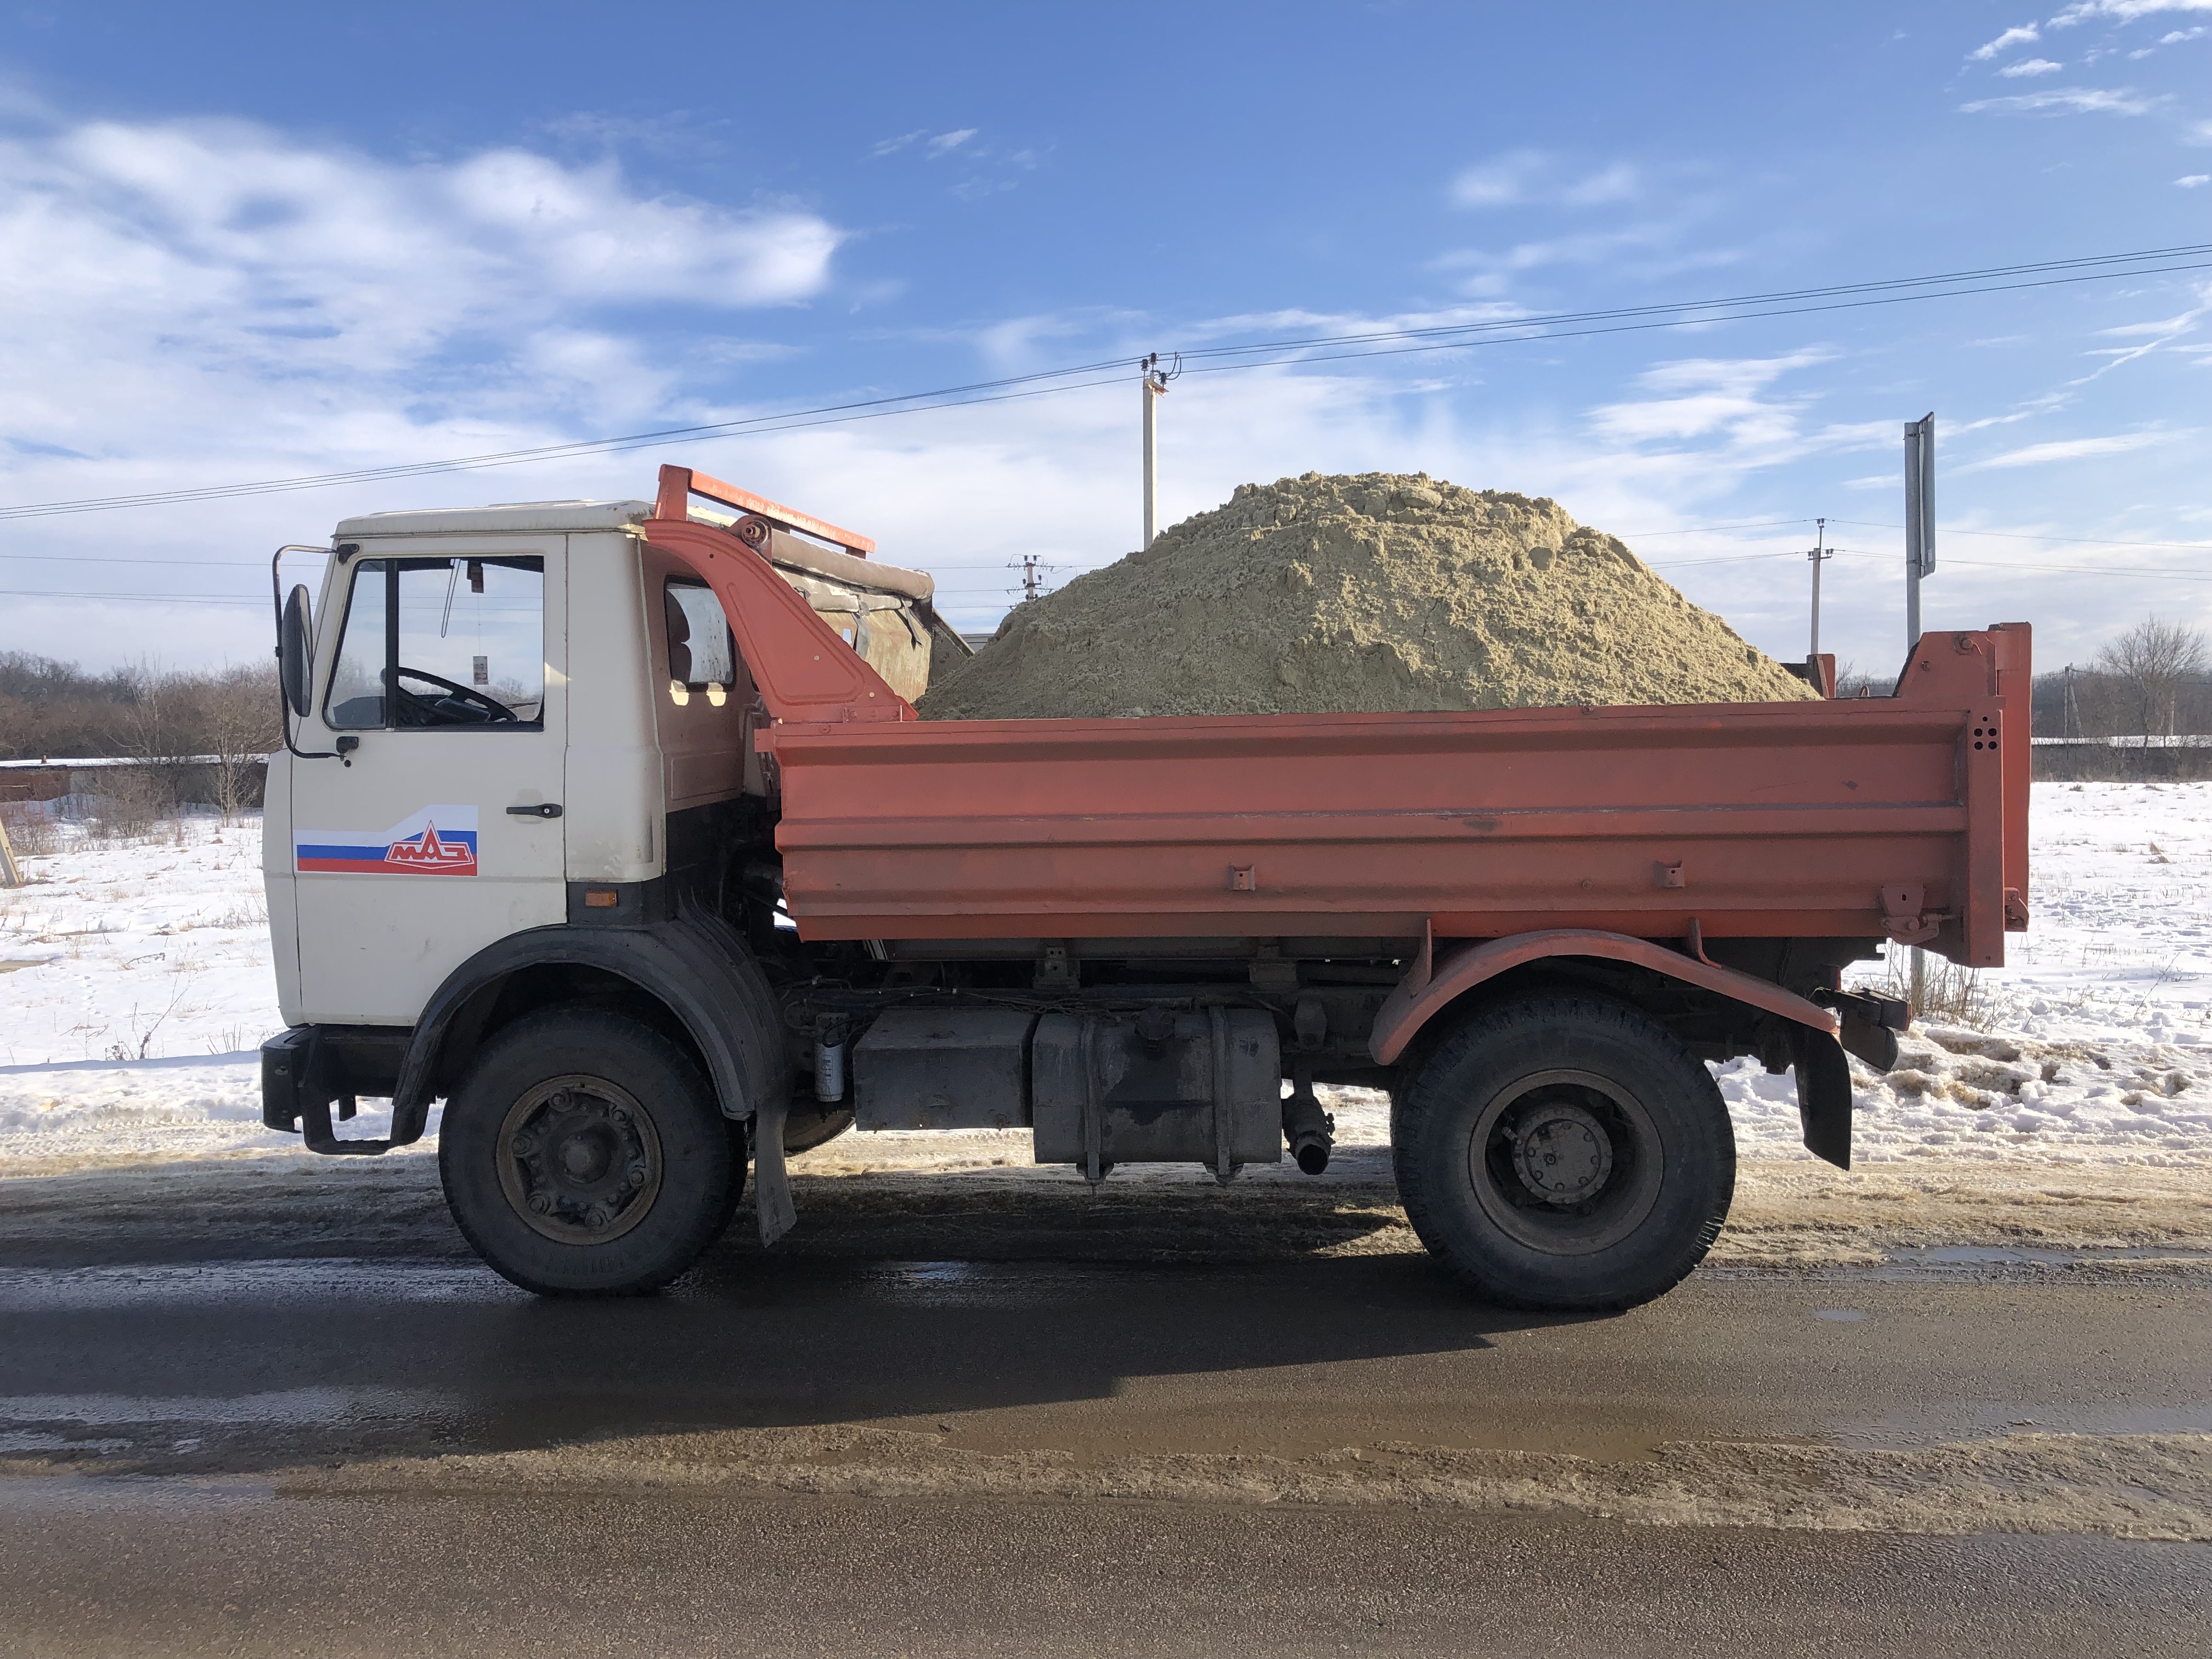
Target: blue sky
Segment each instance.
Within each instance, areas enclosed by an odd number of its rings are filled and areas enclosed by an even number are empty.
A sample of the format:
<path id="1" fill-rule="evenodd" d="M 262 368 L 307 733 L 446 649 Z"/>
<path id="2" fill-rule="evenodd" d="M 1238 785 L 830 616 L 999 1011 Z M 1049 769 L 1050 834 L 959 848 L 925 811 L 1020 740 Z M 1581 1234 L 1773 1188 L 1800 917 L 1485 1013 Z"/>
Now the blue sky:
<path id="1" fill-rule="evenodd" d="M 744 416 L 1149 352 L 1382 327 L 1687 300 L 2212 240 L 2212 0 L 2019 5 L 572 6 L 144 7 L 78 3 L 0 7 L 0 505 L 288 477 Z M 1812 517 L 1833 519 L 1823 644 L 1879 671 L 1900 654 L 1900 426 L 1937 411 L 1942 567 L 1926 591 L 1929 625 L 2029 618 L 2050 666 L 2148 612 L 2212 623 L 2212 270 L 1925 303 L 1183 378 L 1164 405 L 1163 513 L 1169 522 L 1284 473 L 1392 469 L 1556 497 L 1580 519 L 1623 534 L 1688 593 L 1776 654 L 1802 655 Z M 252 600 L 267 548 L 324 538 L 342 514 L 452 502 L 649 494 L 654 464 L 678 459 L 878 537 L 886 558 L 932 569 L 963 625 L 988 625 L 1025 552 L 1071 573 L 1127 552 L 1138 530 L 1137 391 L 1133 378 L 1045 398 L 491 471 L 0 524 L 0 644 L 106 665 L 151 653 L 181 665 L 260 655 L 268 619 L 248 603 L 145 603 L 147 593 Z"/>

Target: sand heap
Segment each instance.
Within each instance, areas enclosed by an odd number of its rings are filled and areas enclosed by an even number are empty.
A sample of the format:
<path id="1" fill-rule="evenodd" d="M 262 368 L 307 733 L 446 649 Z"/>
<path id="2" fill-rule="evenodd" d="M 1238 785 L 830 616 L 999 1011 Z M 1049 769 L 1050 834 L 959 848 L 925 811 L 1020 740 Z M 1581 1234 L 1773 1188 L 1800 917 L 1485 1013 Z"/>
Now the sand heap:
<path id="1" fill-rule="evenodd" d="M 1812 690 L 1648 569 L 1617 538 L 1577 524 L 1552 500 L 1469 489 L 1418 475 L 1308 475 L 1240 488 L 1223 507 L 1188 519 L 1140 551 L 1015 609 L 990 645 L 927 693 L 920 711 L 931 719 L 1037 718 L 1278 712 L 1370 712 L 1806 699 Z"/>

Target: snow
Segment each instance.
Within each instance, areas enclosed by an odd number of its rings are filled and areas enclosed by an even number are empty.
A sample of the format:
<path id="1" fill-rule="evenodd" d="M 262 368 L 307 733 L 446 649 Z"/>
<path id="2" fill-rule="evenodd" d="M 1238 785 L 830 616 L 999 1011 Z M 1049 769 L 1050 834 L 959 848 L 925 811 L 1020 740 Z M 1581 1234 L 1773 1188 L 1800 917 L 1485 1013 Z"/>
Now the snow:
<path id="1" fill-rule="evenodd" d="M 1966 1018 L 1929 1018 L 1902 1042 L 1899 1068 L 1883 1079 L 1856 1062 L 1855 1163 L 1915 1158 L 2187 1164 L 2212 1161 L 2212 783 L 2035 784 L 2031 808 L 2031 931 L 2008 938 L 2008 967 L 1977 975 Z M 1767 1077 L 1754 1060 L 1716 1067 L 1745 1156 L 1809 1158 L 1800 1143 L 1793 1077 Z M 1880 983 L 1881 968 L 1859 976 Z"/>
<path id="2" fill-rule="evenodd" d="M 1869 1164 L 1928 1158 L 2182 1165 L 2212 1164 L 2212 784 L 2036 784 L 2033 793 L 2032 932 L 2009 939 L 2010 967 L 1978 975 L 1963 1013 L 1932 1018 L 1906 1036 L 1898 1071 L 1883 1079 L 1857 1066 L 1856 1159 Z M 191 817 L 139 839 L 100 839 L 81 824 L 55 824 L 56 850 L 21 859 L 29 885 L 0 894 L 0 1159 L 77 1162 L 115 1158 L 298 1155 L 300 1142 L 260 1125 L 256 1048 L 283 1024 L 276 1003 L 256 821 Z M 1742 1060 L 1715 1068 L 1745 1158 L 1802 1159 L 1793 1079 Z M 1333 1103 L 1348 1165 L 1377 1164 L 1352 1153 L 1387 1144 L 1387 1111 L 1373 1091 L 1343 1090 Z M 366 1108 L 346 1133 L 379 1134 L 382 1115 Z M 886 1156 L 909 1137 L 871 1137 Z"/>

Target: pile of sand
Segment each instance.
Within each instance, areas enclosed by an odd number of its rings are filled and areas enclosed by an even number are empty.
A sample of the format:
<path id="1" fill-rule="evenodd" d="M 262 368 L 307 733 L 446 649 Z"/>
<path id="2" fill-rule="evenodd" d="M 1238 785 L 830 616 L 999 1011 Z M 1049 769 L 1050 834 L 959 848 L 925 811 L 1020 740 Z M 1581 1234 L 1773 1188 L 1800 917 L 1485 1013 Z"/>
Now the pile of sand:
<path id="1" fill-rule="evenodd" d="M 1282 712 L 1375 712 L 1808 699 L 1813 690 L 1647 568 L 1617 538 L 1578 525 L 1553 501 L 1389 473 L 1332 477 L 1310 473 L 1267 486 L 1242 485 L 1222 507 L 1187 520 L 1139 551 L 1012 612 L 992 643 L 927 694 L 920 711 L 931 719 L 1045 718 Z"/>

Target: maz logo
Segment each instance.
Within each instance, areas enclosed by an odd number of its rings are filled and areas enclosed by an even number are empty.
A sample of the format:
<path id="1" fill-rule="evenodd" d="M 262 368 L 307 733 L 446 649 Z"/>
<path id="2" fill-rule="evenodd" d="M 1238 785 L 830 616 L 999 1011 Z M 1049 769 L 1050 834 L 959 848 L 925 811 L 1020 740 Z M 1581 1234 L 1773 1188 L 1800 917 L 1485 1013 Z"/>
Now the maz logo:
<path id="1" fill-rule="evenodd" d="M 458 840 L 448 842 L 440 839 L 434 823 L 426 825 L 421 834 L 410 840 L 394 842 L 386 849 L 385 863 L 420 873 L 475 874 L 477 863 L 473 845 Z"/>

